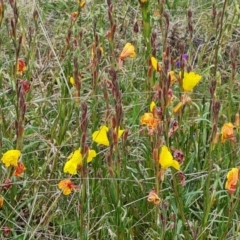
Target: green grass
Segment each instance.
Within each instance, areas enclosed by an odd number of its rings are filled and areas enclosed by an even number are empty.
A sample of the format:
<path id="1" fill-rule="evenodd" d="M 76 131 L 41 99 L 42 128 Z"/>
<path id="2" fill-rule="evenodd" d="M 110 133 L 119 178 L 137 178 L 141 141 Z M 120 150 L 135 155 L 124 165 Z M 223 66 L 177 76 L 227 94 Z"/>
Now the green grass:
<path id="1" fill-rule="evenodd" d="M 239 180 L 234 194 L 229 194 L 225 188 L 226 176 L 228 171 L 239 166 L 239 125 L 234 126 L 234 141 L 221 142 L 221 129 L 224 123 L 230 122 L 235 124 L 235 115 L 239 113 L 240 45 L 240 13 L 236 1 L 215 1 L 217 13 L 214 20 L 211 3 L 207 1 L 167 1 L 163 4 L 150 0 L 145 4 L 135 1 L 105 1 L 89 0 L 82 9 L 78 9 L 77 1 L 63 0 L 38 1 L 34 2 L 21 0 L 14 6 L 13 1 L 5 1 L 0 30 L 0 89 L 0 157 L 10 149 L 18 149 L 22 153 L 21 160 L 27 169 L 20 177 L 13 176 L 14 168 L 6 166 L 0 161 L 0 196 L 5 199 L 0 211 L 0 238 L 21 240 L 54 239 L 150 239 L 201 239 L 236 240 L 240 238 Z M 181 52 L 189 55 L 188 68 L 202 76 L 200 83 L 187 95 L 191 97 L 191 103 L 185 105 L 177 115 L 172 112 L 183 94 L 179 72 L 187 69 L 174 67 Z M 86 147 L 96 150 L 97 156 L 87 165 L 85 157 L 77 175 L 64 174 L 63 169 L 69 155 L 80 147 L 83 152 Z M 164 144 L 171 150 L 180 150 L 185 156 L 179 172 L 173 168 L 167 168 L 163 176 L 157 155 Z M 140 124 L 140 119 L 148 110 L 152 99 L 157 104 L 158 128 L 149 136 L 147 127 Z M 102 125 L 108 125 L 110 146 L 104 146 L 92 141 L 92 133 Z M 121 69 L 119 65 L 119 57 L 126 42 L 132 43 L 136 52 L 136 58 L 126 58 Z M 78 188 L 65 197 L 57 185 L 62 179 L 70 179 Z M 16 73 L 16 59 L 24 59 L 27 69 L 21 76 Z M 30 91 L 26 93 L 19 92 L 19 78 L 31 83 Z M 154 189 L 161 200 L 158 206 L 148 201 L 149 192 Z M 153 54 L 163 67 L 160 73 L 155 71 L 149 62 Z M 169 88 L 167 73 L 173 71 L 179 80 Z M 115 125 L 126 131 L 121 138 L 114 142 Z M 169 136 L 173 121 L 178 122 L 178 128 Z M 79 17 L 71 23 L 71 14 L 79 10 Z M 168 88 L 173 92 L 173 99 L 167 104 Z M 117 26 L 113 39 L 108 38 L 110 30 Z M 24 135 L 17 130 L 16 122 L 24 128 Z M 7 179 L 13 182 L 9 188 L 3 187 Z M 71 86 L 70 77 L 75 77 L 76 86 Z M 189 23 L 193 28 L 193 39 L 190 38 Z M 212 143 L 216 133 L 220 134 L 217 142 Z M 188 20 L 187 11 L 191 9 L 192 17 Z M 215 84 L 215 88 L 211 93 L 209 88 Z M 8 235 L 5 226 L 11 229 Z M 112 3 L 112 9 L 107 3 Z"/>

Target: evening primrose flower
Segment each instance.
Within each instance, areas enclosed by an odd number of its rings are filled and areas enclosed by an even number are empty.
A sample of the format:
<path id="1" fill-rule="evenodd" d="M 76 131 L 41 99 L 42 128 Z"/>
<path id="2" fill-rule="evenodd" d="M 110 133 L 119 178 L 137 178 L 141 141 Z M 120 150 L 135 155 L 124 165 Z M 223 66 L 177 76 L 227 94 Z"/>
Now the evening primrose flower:
<path id="1" fill-rule="evenodd" d="M 99 144 L 101 144 L 105 146 L 109 146 L 110 145 L 107 134 L 109 130 L 110 129 L 106 126 L 102 126 L 101 125 L 100 130 L 96 131 L 92 134 L 92 137 L 93 141 Z M 118 132 L 118 140 L 121 137 L 124 131 L 119 129 Z"/>
<path id="2" fill-rule="evenodd" d="M 237 168 L 233 168 L 228 172 L 227 176 L 227 180 L 225 186 L 225 187 L 229 194 L 233 194 L 236 190 L 237 183 L 239 179 L 239 169 Z"/>
<path id="3" fill-rule="evenodd" d="M 17 66 L 17 73 L 18 75 L 22 75 L 23 72 L 26 71 L 27 68 L 26 67 L 25 61 L 22 59 L 18 59 Z"/>
<path id="4" fill-rule="evenodd" d="M 176 169 L 177 170 L 181 169 L 180 168 L 180 165 L 178 161 L 173 159 L 173 157 L 171 153 L 165 145 L 163 145 L 161 149 L 160 157 L 159 158 L 159 162 L 161 166 L 162 169 L 164 170 L 170 167 L 172 167 Z"/>
<path id="5" fill-rule="evenodd" d="M 154 113 L 144 113 L 144 114 L 142 117 L 141 115 L 140 122 L 142 125 L 147 125 L 148 128 L 152 130 L 156 129 L 158 124 L 160 121 L 160 119 L 154 117 L 153 114 Z"/>
<path id="6" fill-rule="evenodd" d="M 151 57 L 151 64 L 154 69 L 159 72 L 161 71 L 161 65 L 160 65 L 155 57 Z"/>
<path id="7" fill-rule="evenodd" d="M 85 6 L 86 2 L 81 0 L 79 0 L 79 4 L 80 8 L 83 8 Z"/>
<path id="8" fill-rule="evenodd" d="M 8 150 L 7 152 L 3 154 L 1 161 L 5 164 L 6 167 L 13 166 L 15 166 L 15 168 L 18 164 L 18 160 L 21 154 L 22 153 L 18 150 Z"/>
<path id="9" fill-rule="evenodd" d="M 79 147 L 79 149 L 75 151 L 68 157 L 68 161 L 65 163 L 63 171 L 65 172 L 63 173 L 68 173 L 73 175 L 77 174 L 77 171 L 78 167 L 82 167 L 83 163 L 83 158 L 81 153 L 81 149 Z M 96 153 L 95 150 L 88 150 L 87 163 L 91 162 L 94 157 L 96 157 Z"/>
<path id="10" fill-rule="evenodd" d="M 148 202 L 152 202 L 153 203 L 156 205 L 160 204 L 161 200 L 156 193 L 156 191 L 155 190 L 151 190 L 151 191 L 148 196 Z"/>
<path id="11" fill-rule="evenodd" d="M 222 136 L 221 137 L 221 142 L 223 143 L 228 139 L 232 141 L 235 141 L 236 140 L 233 133 L 234 133 L 234 125 L 231 123 L 225 123 L 222 128 L 221 131 Z"/>
<path id="12" fill-rule="evenodd" d="M 75 81 L 73 77 L 70 77 L 69 81 L 74 87 L 75 85 Z"/>
<path id="13" fill-rule="evenodd" d="M 136 56 L 135 50 L 134 46 L 130 43 L 126 43 L 120 55 L 119 59 L 123 61 L 124 59 L 128 57 L 133 58 L 137 57 Z"/>
<path id="14" fill-rule="evenodd" d="M 170 75 L 170 85 L 173 85 L 176 81 L 178 79 L 176 79 L 174 71 L 169 71 L 168 74 L 169 77 Z"/>
<path id="15" fill-rule="evenodd" d="M 196 85 L 198 84 L 202 77 L 201 75 L 197 74 L 194 72 L 188 72 L 190 73 L 184 72 L 184 74 L 182 82 L 182 87 L 185 92 L 191 92 Z M 180 73 L 180 78 L 181 76 L 181 71 Z"/>
<path id="16" fill-rule="evenodd" d="M 26 169 L 23 163 L 22 162 L 18 162 L 18 164 L 14 171 L 13 175 L 17 177 L 20 177 L 22 174 L 22 172 L 23 174 Z"/>
<path id="17" fill-rule="evenodd" d="M 65 195 L 69 195 L 72 191 L 73 190 L 77 189 L 79 187 L 75 185 L 74 185 L 72 181 L 69 179 L 63 179 L 65 180 L 61 180 L 58 184 L 58 188 L 63 191 L 61 192 Z"/>

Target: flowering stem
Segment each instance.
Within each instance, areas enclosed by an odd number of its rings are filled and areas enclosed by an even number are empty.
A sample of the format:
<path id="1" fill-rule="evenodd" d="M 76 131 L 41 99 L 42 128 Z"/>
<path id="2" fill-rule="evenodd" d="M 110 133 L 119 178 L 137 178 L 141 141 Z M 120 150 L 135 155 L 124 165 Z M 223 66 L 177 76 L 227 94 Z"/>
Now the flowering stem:
<path id="1" fill-rule="evenodd" d="M 179 187 L 176 180 L 175 174 L 172 169 L 173 188 L 174 193 L 175 197 L 176 201 L 177 199 L 178 208 L 180 213 L 180 217 L 181 217 L 184 230 L 184 235 L 186 239 L 191 239 L 190 235 L 189 234 L 185 229 L 185 228 L 188 223 L 186 220 L 185 213 L 184 215 L 183 203 L 181 199 L 181 196 L 179 194 Z"/>

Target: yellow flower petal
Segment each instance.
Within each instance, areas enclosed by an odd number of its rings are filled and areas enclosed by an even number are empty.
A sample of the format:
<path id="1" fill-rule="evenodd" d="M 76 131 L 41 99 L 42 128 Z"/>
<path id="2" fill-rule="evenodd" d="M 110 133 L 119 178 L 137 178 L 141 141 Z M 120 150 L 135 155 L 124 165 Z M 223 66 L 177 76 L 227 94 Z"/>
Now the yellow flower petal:
<path id="1" fill-rule="evenodd" d="M 155 102 L 152 101 L 150 105 L 150 112 L 153 112 L 153 110 L 156 106 Z"/>
<path id="2" fill-rule="evenodd" d="M 88 163 L 91 162 L 94 157 L 96 157 L 96 151 L 94 150 L 89 150 L 88 153 L 87 161 Z"/>
<path id="3" fill-rule="evenodd" d="M 109 142 L 107 135 L 108 129 L 109 131 L 108 127 L 104 126 L 102 126 L 101 125 L 100 130 L 96 131 L 92 134 L 92 137 L 93 141 L 99 143 L 97 144 L 101 144 L 105 146 L 109 146 L 110 143 Z M 118 140 L 121 137 L 124 131 L 119 129 L 118 132 Z"/>
<path id="4" fill-rule="evenodd" d="M 2 159 L 1 159 L 3 163 L 4 163 L 6 167 L 9 167 L 11 164 L 11 166 L 15 166 L 15 168 L 18 164 L 18 160 L 21 154 L 22 153 L 18 150 L 8 150 L 7 152 L 3 154 Z"/>
<path id="5" fill-rule="evenodd" d="M 127 57 L 131 57 L 132 58 L 136 57 L 135 49 L 133 45 L 130 43 L 126 43 L 120 55 L 120 59 L 123 60 Z"/>
<path id="6" fill-rule="evenodd" d="M 161 164 L 161 168 L 164 169 L 171 167 L 173 167 L 178 170 L 180 169 L 180 167 L 179 163 L 175 160 L 174 160 L 172 155 L 171 153 L 166 146 L 162 146 L 161 151 L 161 153 L 159 159 L 159 163 Z"/>
<path id="7" fill-rule="evenodd" d="M 198 84 L 202 77 L 202 76 L 193 72 L 188 72 L 190 73 L 184 72 L 183 83 L 182 81 L 182 86 L 185 92 L 189 92 L 193 90 L 194 87 Z M 181 72 L 180 75 L 181 77 Z"/>
<path id="8" fill-rule="evenodd" d="M 78 174 L 77 173 L 77 166 L 79 165 L 74 162 L 69 160 L 69 161 L 66 162 L 64 166 L 64 173 L 68 173 L 74 175 Z"/>
<path id="9" fill-rule="evenodd" d="M 98 143 L 99 144 L 106 145 L 104 146 L 109 146 L 109 141 L 107 135 L 108 129 L 109 128 L 105 126 L 101 126 L 99 131 L 95 131 L 92 135 L 92 137 L 93 141 Z"/>
<path id="10" fill-rule="evenodd" d="M 75 81 L 73 77 L 70 77 L 70 80 L 69 80 L 72 85 L 75 86 Z"/>

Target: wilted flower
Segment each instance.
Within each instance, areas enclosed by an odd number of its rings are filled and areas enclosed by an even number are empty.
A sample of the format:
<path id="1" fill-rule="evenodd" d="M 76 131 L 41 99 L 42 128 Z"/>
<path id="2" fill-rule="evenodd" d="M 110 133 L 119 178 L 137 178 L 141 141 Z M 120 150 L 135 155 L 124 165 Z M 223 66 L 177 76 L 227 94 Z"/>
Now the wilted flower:
<path id="1" fill-rule="evenodd" d="M 126 44 L 123 49 L 121 53 L 119 59 L 120 57 L 121 62 L 122 61 L 126 58 L 128 57 L 135 58 L 136 56 L 135 50 L 134 46 L 130 43 L 126 43 Z"/>
<path id="2" fill-rule="evenodd" d="M 74 22 L 78 16 L 78 12 L 76 11 L 72 13 L 71 16 L 71 21 L 73 21 Z"/>
<path id="3" fill-rule="evenodd" d="M 233 168 L 228 172 L 227 176 L 227 180 L 225 186 L 225 187 L 227 190 L 229 194 L 233 194 L 236 190 L 237 183 L 239 179 L 239 169 L 237 168 Z"/>
<path id="4" fill-rule="evenodd" d="M 13 175 L 17 177 L 20 177 L 22 174 L 26 169 L 23 163 L 22 162 L 18 162 L 18 164 L 14 171 Z"/>
<path id="5" fill-rule="evenodd" d="M 179 112 L 185 104 L 187 104 L 191 102 L 191 98 L 186 94 L 185 94 L 181 96 L 181 100 L 173 109 L 173 113 L 179 113 Z"/>
<path id="6" fill-rule="evenodd" d="M 184 159 L 184 154 L 181 150 L 175 149 L 173 151 L 172 149 L 174 159 L 176 159 L 181 165 L 183 163 Z"/>
<path id="7" fill-rule="evenodd" d="M 170 85 L 173 85 L 176 81 L 178 79 L 176 79 L 174 71 L 169 71 L 168 74 L 169 77 L 170 75 Z"/>
<path id="8" fill-rule="evenodd" d="M 198 84 L 202 77 L 202 76 L 193 72 L 188 72 L 190 73 L 184 72 L 183 78 L 182 81 L 182 87 L 185 92 L 191 92 L 196 85 Z M 181 76 L 181 71 L 180 73 L 180 78 Z"/>
<path id="9" fill-rule="evenodd" d="M 3 206 L 4 202 L 4 197 L 0 196 L 0 210 Z"/>
<path id="10" fill-rule="evenodd" d="M 11 188 L 13 183 L 12 184 L 12 180 L 7 178 L 7 179 L 4 180 L 2 186 L 3 189 L 10 189 Z"/>
<path id="11" fill-rule="evenodd" d="M 161 200 L 156 193 L 156 192 L 153 188 L 153 191 L 152 189 L 148 196 L 148 202 L 151 202 L 155 204 L 156 205 L 160 204 Z"/>
<path id="12" fill-rule="evenodd" d="M 30 88 L 31 85 L 29 81 L 24 80 L 20 79 L 18 79 L 18 81 L 21 85 L 23 89 L 25 94 L 29 92 Z"/>
<path id="13" fill-rule="evenodd" d="M 225 123 L 222 128 L 221 130 L 222 138 L 221 136 L 221 141 L 222 143 L 226 141 L 228 139 L 232 141 L 235 141 L 236 140 L 233 134 L 234 132 L 234 125 L 231 123 Z"/>
<path id="14" fill-rule="evenodd" d="M 172 167 L 176 169 L 177 170 L 181 169 L 180 168 L 180 165 L 178 161 L 174 159 L 173 158 L 172 154 L 171 153 L 165 145 L 163 145 L 161 149 L 160 157 L 159 158 L 159 162 L 161 166 L 161 168 L 165 170 L 166 169 L 170 167 Z"/>
<path id="15" fill-rule="evenodd" d="M 11 232 L 11 228 L 7 226 L 3 226 L 2 228 L 4 236 L 7 237 L 8 237 Z"/>
<path id="16" fill-rule="evenodd" d="M 59 187 L 60 191 L 61 189 L 64 195 L 69 195 L 72 191 L 73 190 L 77 189 L 79 187 L 75 185 L 74 185 L 72 181 L 69 179 L 63 179 L 65 180 L 61 180 L 58 184 L 58 189 Z"/>
<path id="17" fill-rule="evenodd" d="M 100 130 L 96 131 L 92 134 L 92 137 L 93 141 L 99 144 L 101 144 L 105 146 L 109 146 L 110 145 L 107 134 L 109 130 L 110 129 L 106 126 L 102 126 L 101 125 Z M 122 135 L 124 131 L 119 129 L 118 131 L 117 138 L 118 136 L 118 140 Z"/>
<path id="18" fill-rule="evenodd" d="M 68 156 L 68 161 L 65 163 L 64 168 L 64 173 L 68 173 L 73 175 L 77 174 L 77 171 L 78 167 L 82 167 L 83 163 L 83 158 L 81 153 L 81 149 L 79 147 L 79 149 L 70 154 L 69 158 Z M 91 162 L 94 157 L 96 157 L 96 153 L 95 150 L 88 150 L 87 163 Z"/>
<path id="19" fill-rule="evenodd" d="M 2 159 L 1 159 L 3 163 L 4 163 L 6 167 L 9 167 L 10 165 L 12 166 L 16 166 L 19 164 L 17 163 L 19 158 L 21 154 L 22 153 L 18 150 L 8 150 L 7 152 L 3 154 Z"/>
<path id="20" fill-rule="evenodd" d="M 22 75 L 23 72 L 26 71 L 27 68 L 26 67 L 25 61 L 22 59 L 18 59 L 17 66 L 17 74 Z"/>

